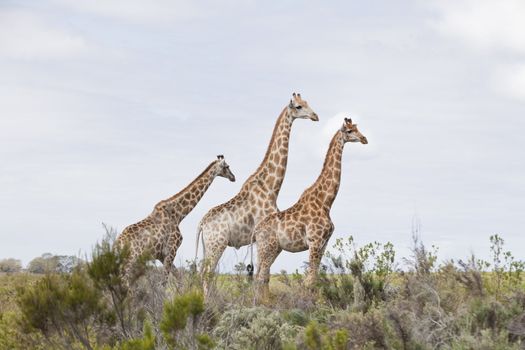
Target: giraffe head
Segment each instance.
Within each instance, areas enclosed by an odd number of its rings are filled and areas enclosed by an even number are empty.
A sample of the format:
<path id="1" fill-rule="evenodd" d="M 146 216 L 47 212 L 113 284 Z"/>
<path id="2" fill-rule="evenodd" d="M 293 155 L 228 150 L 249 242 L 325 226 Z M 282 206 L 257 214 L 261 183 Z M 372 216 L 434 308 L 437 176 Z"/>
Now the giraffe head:
<path id="1" fill-rule="evenodd" d="M 319 119 L 317 114 L 309 107 L 307 102 L 301 98 L 300 94 L 293 93 L 292 99 L 290 101 L 288 108 L 288 112 L 293 119 L 301 118 L 302 119 L 309 119 L 313 121 L 318 121 Z"/>
<path id="2" fill-rule="evenodd" d="M 351 119 L 350 118 L 346 118 L 345 117 L 343 127 L 342 125 L 341 130 L 343 137 L 343 141 L 346 142 L 360 142 L 363 144 L 367 144 L 368 142 L 366 137 L 358 130 L 357 125 L 358 124 L 353 124 Z"/>
<path id="3" fill-rule="evenodd" d="M 232 182 L 235 182 L 235 177 L 233 173 L 231 171 L 229 166 L 226 162 L 223 155 L 219 155 L 217 156 L 218 160 L 216 161 L 217 167 L 217 176 L 223 177 L 228 179 Z"/>

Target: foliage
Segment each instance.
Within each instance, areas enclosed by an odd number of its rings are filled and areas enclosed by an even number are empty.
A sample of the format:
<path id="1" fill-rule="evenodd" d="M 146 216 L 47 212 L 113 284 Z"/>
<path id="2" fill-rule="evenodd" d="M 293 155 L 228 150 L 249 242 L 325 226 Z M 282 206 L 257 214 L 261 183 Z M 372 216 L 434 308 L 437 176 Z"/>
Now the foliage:
<path id="1" fill-rule="evenodd" d="M 400 270 L 394 262 L 395 253 L 392 244 L 373 243 L 358 247 L 351 238 L 337 241 L 327 258 L 320 276 L 318 293 L 305 288 L 303 275 L 297 271 L 291 274 L 283 272 L 271 278 L 271 294 L 266 306 L 254 305 L 253 290 L 243 265 L 239 265 L 235 274 L 214 277 L 213 296 L 203 300 L 198 273 L 179 267 L 166 283 L 162 269 L 139 263 L 136 269 L 142 272 L 125 282 L 120 276 L 127 257 L 126 247 L 116 249 L 108 237 L 96 245 L 89 261 L 66 273 L 31 274 L 19 273 L 0 275 L 0 349 L 86 349 L 109 350 L 194 349 L 446 349 L 521 349 L 525 341 L 525 291 L 523 277 L 523 262 L 517 259 L 505 248 L 503 239 L 497 235 L 490 237 L 492 261 L 484 261 L 472 255 L 463 260 L 438 262 L 436 247 L 428 249 L 416 235 L 411 253 Z"/>
<path id="2" fill-rule="evenodd" d="M 392 243 L 388 242 L 384 244 L 377 242 L 370 243 L 356 249 L 353 237 L 349 236 L 346 241 L 338 238 L 333 246 L 334 252 L 326 252 L 332 274 L 330 279 L 321 272 L 321 293 L 334 304 L 344 308 L 353 303 L 355 307 L 367 309 L 385 299 L 389 277 L 394 269 L 395 252 Z"/>
<path id="3" fill-rule="evenodd" d="M 49 253 L 45 253 L 45 254 L 30 261 L 27 268 L 28 272 L 40 274 L 51 273 L 71 273 L 75 267 L 82 263 L 80 259 L 74 256 L 57 255 L 53 255 Z"/>
<path id="4" fill-rule="evenodd" d="M 137 339 L 133 339 L 125 341 L 119 346 L 119 350 L 155 350 L 155 335 L 153 334 L 152 325 L 148 322 L 144 322 L 144 334 L 142 338 Z"/>
<path id="5" fill-rule="evenodd" d="M 117 319 L 120 330 L 125 338 L 129 338 L 132 330 L 132 322 L 133 314 L 131 310 L 129 294 L 130 291 L 121 274 L 122 269 L 129 254 L 127 249 L 120 250 L 117 248 L 113 249 L 109 234 L 99 243 L 93 248 L 92 259 L 87 265 L 87 273 L 97 289 L 108 295 L 111 303 L 111 308 L 113 312 L 113 316 Z"/>
<path id="6" fill-rule="evenodd" d="M 508 288 L 512 289 L 518 287 L 522 281 L 522 274 L 525 269 L 525 261 L 520 260 L 516 260 L 510 251 L 504 251 L 504 239 L 497 234 L 489 236 L 491 244 L 490 248 L 493 256 L 493 271 L 495 274 L 495 291 L 496 297 L 501 298 L 501 293 L 504 288 Z"/>
<path id="7" fill-rule="evenodd" d="M 4 259 L 0 260 L 0 272 L 7 273 L 13 273 L 20 272 L 22 268 L 22 265 L 20 260 L 12 258 L 7 258 L 9 259 Z"/>
<path id="8" fill-rule="evenodd" d="M 50 343 L 54 342 L 52 337 L 56 336 L 61 338 L 56 346 L 66 348 L 75 340 L 80 342 L 87 349 L 94 349 L 91 342 L 90 325 L 105 315 L 100 292 L 94 288 L 82 270 L 78 269 L 70 275 L 47 275 L 38 281 L 33 288 L 19 289 L 17 302 L 22 315 L 23 326 L 30 330 L 35 329 L 40 331 Z"/>
<path id="9" fill-rule="evenodd" d="M 195 338 L 195 326 L 199 315 L 203 313 L 204 309 L 204 298 L 201 292 L 196 291 L 192 291 L 176 297 L 171 301 L 167 301 L 164 307 L 162 320 L 160 324 L 160 328 L 165 339 L 168 345 L 173 348 L 177 348 L 180 344 L 177 341 L 177 334 L 186 328 L 188 320 L 191 316 L 191 336 L 192 342 Z M 197 341 L 205 344 L 209 344 L 209 339 L 201 335 Z"/>
<path id="10" fill-rule="evenodd" d="M 280 349 L 293 341 L 300 328 L 287 323 L 279 312 L 276 312 L 264 307 L 253 307 L 249 308 L 236 308 L 226 311 L 220 319 L 214 330 L 213 334 L 218 340 L 217 349 Z"/>
<path id="11" fill-rule="evenodd" d="M 345 329 L 330 330 L 326 325 L 320 325 L 315 321 L 311 321 L 304 330 L 302 338 L 300 341 L 299 347 L 314 350 L 320 349 L 323 350 L 342 350 L 347 348 L 349 344 L 349 338 L 348 331 Z"/>

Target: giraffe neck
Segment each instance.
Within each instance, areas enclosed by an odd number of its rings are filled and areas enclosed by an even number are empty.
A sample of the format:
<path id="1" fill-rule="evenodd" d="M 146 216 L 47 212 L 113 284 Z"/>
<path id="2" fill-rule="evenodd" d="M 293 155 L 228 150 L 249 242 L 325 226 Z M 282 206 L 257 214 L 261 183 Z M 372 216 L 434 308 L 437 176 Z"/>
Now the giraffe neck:
<path id="1" fill-rule="evenodd" d="M 163 213 L 169 213 L 171 220 L 178 222 L 182 221 L 193 209 L 196 206 L 215 178 L 217 173 L 216 165 L 218 161 L 214 161 L 194 180 L 182 190 L 173 196 L 158 203 L 155 207 L 155 211 L 163 211 Z"/>
<path id="2" fill-rule="evenodd" d="M 243 185 L 243 190 L 249 190 L 253 187 L 262 187 L 270 199 L 276 200 L 282 185 L 286 171 L 288 156 L 289 140 L 293 119 L 288 113 L 288 109 L 286 106 L 281 113 L 275 125 L 271 139 L 264 158 L 257 169 Z"/>
<path id="3" fill-rule="evenodd" d="M 331 140 L 325 159 L 321 173 L 316 181 L 312 186 L 308 192 L 312 195 L 321 200 L 325 209 L 330 210 L 331 207 L 337 195 L 339 189 L 341 178 L 341 163 L 344 145 L 342 133 L 338 131 Z"/>

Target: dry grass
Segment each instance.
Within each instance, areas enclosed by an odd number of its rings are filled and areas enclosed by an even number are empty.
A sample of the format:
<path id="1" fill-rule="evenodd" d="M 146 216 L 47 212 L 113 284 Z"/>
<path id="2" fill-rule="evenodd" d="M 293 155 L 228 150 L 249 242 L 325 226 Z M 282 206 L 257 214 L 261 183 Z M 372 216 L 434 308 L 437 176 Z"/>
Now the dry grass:
<path id="1" fill-rule="evenodd" d="M 178 344 L 187 348 L 250 349 L 513 349 L 523 349 L 525 338 L 525 286 L 520 271 L 484 268 L 474 257 L 456 263 L 450 260 L 439 265 L 432 250 L 428 250 L 419 242 L 415 242 L 413 255 L 406 260 L 403 270 L 384 264 L 381 245 L 371 245 L 364 250 L 353 248 L 356 253 L 347 252 L 346 258 L 334 259 L 333 253 L 325 263 L 326 273 L 321 273 L 318 288 L 311 292 L 303 285 L 303 275 L 299 273 L 273 275 L 270 284 L 270 298 L 257 304 L 253 284 L 244 273 L 217 275 L 213 283 L 213 293 L 207 298 L 202 310 L 189 318 L 182 328 L 172 331 Z M 92 343 L 105 349 L 147 349 L 143 331 L 145 323 L 151 325 L 152 333 L 150 343 L 157 349 L 167 349 L 173 347 L 165 341 L 161 325 L 165 319 L 165 304 L 182 296 L 197 292 L 201 289 L 201 278 L 189 269 L 179 268 L 164 285 L 162 272 L 151 266 L 145 275 L 138 279 L 126 305 L 134 323 L 128 335 L 119 333 L 117 326 L 106 327 L 103 335 L 98 333 L 102 328 L 93 323 L 88 330 Z M 37 331 L 26 332 L 21 326 L 20 308 L 17 302 L 17 290 L 32 288 L 42 276 L 27 274 L 0 275 L 0 348 L 19 349 L 35 349 L 46 348 L 45 337 Z M 127 338 L 138 342 L 144 347 L 127 348 L 123 347 Z M 73 340 L 68 345 L 81 349 L 83 345 Z"/>

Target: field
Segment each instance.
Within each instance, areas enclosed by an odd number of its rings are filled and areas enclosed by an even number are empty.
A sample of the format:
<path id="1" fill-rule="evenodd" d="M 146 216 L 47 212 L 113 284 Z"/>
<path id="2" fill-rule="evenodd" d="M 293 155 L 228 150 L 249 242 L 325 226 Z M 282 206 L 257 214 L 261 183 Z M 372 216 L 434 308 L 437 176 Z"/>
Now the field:
<path id="1" fill-rule="evenodd" d="M 311 291 L 304 286 L 302 272 L 277 274 L 272 276 L 269 297 L 258 297 L 254 283 L 246 276 L 243 264 L 236 266 L 236 273 L 211 277 L 214 287 L 210 296 L 204 299 L 200 289 L 200 277 L 190 268 L 179 268 L 164 287 L 162 271 L 146 263 L 129 290 L 116 273 L 123 258 L 109 249 L 111 243 L 104 241 L 96 247 L 89 262 L 76 268 L 72 273 L 42 274 L 17 273 L 0 275 L 0 349 L 344 349 L 523 349 L 525 338 L 525 287 L 523 277 L 523 263 L 505 250 L 503 238 L 491 236 L 493 261 L 481 261 L 472 256 L 462 261 L 439 262 L 435 253 L 415 238 L 411 257 L 396 259 L 392 244 L 373 243 L 357 248 L 351 239 L 337 241 L 325 258 L 317 287 Z"/>

